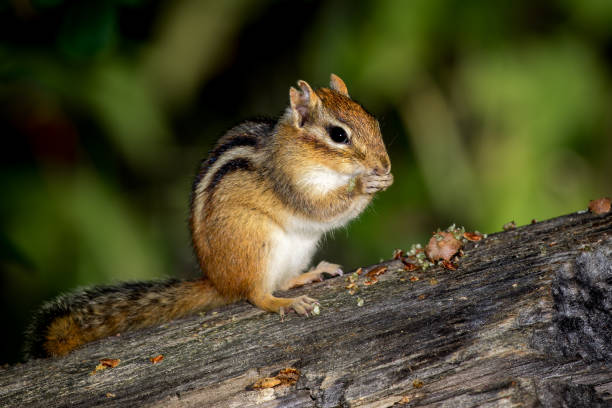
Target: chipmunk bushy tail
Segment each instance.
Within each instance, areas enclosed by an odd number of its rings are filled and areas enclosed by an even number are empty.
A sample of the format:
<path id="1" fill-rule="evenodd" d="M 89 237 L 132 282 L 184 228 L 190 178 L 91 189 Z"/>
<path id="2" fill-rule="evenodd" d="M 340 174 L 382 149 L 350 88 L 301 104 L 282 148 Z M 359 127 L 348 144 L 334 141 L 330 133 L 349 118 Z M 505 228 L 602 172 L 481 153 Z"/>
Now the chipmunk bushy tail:
<path id="1" fill-rule="evenodd" d="M 26 341 L 25 352 L 26 358 L 34 358 L 65 355 L 77 347 L 94 340 L 130 330 L 155 325 L 227 303 L 207 279 L 201 278 L 196 280 L 184 280 L 172 279 L 148 282 L 127 282 L 116 285 L 95 287 L 60 296 L 42 306 L 36 314 L 26 333 Z"/>

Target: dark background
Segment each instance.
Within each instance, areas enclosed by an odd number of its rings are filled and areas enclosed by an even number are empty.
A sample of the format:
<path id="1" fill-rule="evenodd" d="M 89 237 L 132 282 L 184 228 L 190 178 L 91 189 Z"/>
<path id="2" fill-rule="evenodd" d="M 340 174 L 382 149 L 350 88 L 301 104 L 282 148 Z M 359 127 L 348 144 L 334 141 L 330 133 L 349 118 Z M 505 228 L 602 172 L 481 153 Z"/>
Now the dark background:
<path id="1" fill-rule="evenodd" d="M 585 208 L 589 200 L 612 192 L 612 96 L 612 2 L 605 0 L 575 0 L 491 2 L 483 0 L 277 1 L 139 1 L 13 0 L 0 3 L 0 114 L 2 138 L 0 173 L 0 288 L 2 340 L 0 363 L 19 361 L 22 332 L 33 309 L 44 300 L 78 286 L 132 279 L 197 275 L 186 220 L 191 182 L 199 161 L 223 132 L 246 117 L 279 115 L 288 102 L 288 88 L 301 78 L 316 86 L 327 86 L 331 71 L 343 77 L 352 96 L 380 118 L 396 181 L 357 221 L 327 237 L 317 258 L 342 263 L 346 270 L 388 258 L 394 249 L 425 241 L 432 230 L 454 223 L 485 232 L 494 232 L 511 219 L 521 225 Z"/>

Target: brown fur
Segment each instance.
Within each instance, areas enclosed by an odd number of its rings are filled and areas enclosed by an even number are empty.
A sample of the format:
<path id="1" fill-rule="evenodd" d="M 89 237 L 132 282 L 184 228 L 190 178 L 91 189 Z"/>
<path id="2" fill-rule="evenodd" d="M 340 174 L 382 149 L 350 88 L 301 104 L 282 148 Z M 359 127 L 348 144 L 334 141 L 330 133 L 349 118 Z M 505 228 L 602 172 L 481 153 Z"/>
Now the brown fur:
<path id="1" fill-rule="evenodd" d="M 286 280 L 281 286 L 285 287 L 317 280 L 321 272 L 313 271 L 301 277 L 268 269 L 271 256 L 279 231 L 286 233 L 292 219 L 299 219 L 332 227 L 344 224 L 359 214 L 371 200 L 373 193 L 391 185 L 390 164 L 382 139 L 378 122 L 358 104 L 349 98 L 346 86 L 339 77 L 332 75 L 329 87 L 313 91 L 305 81 L 298 81 L 300 91 L 290 88 L 290 107 L 278 121 L 245 122 L 228 131 L 217 143 L 207 159 L 202 162 L 192 189 L 190 223 L 193 247 L 204 276 L 200 280 L 129 284 L 91 289 L 74 295 L 62 297 L 41 309 L 30 329 L 31 339 L 27 350 L 30 356 L 63 355 L 85 343 L 128 330 L 158 324 L 201 310 L 245 298 L 263 310 L 278 312 L 291 308 L 305 315 L 312 309 L 314 300 L 303 296 L 296 298 L 277 298 L 270 292 L 276 289 L 268 284 L 271 274 Z M 307 175 L 324 168 L 344 184 L 325 190 L 312 188 Z M 331 141 L 329 133 L 330 126 L 340 126 L 350 133 L 350 143 L 342 144 Z"/>
<path id="2" fill-rule="evenodd" d="M 292 300 L 274 298 L 264 287 L 270 250 L 270 228 L 284 228 L 287 219 L 295 215 L 302 215 L 310 219 L 325 222 L 342 215 L 354 206 L 354 199 L 358 197 L 367 203 L 372 196 L 365 196 L 359 188 L 353 189 L 345 185 L 323 195 L 309 189 L 303 190 L 297 182 L 308 166 L 322 165 L 340 172 L 352 172 L 357 162 L 365 169 L 374 169 L 381 173 L 389 172 L 390 164 L 382 139 L 378 122 L 358 104 L 350 99 L 344 82 L 333 74 L 331 81 L 332 89 L 324 88 L 314 91 L 303 81 L 298 82 L 301 91 L 290 88 L 291 107 L 279 121 L 273 131 L 264 135 L 243 128 L 232 130 L 217 143 L 216 150 L 230 144 L 238 137 L 251 136 L 258 140 L 255 146 L 242 147 L 250 164 L 227 174 L 214 186 L 214 191 L 203 187 L 207 183 L 206 178 L 201 179 L 202 187 L 194 189 L 201 192 L 195 200 L 207 203 L 199 208 L 197 204 L 191 218 L 193 244 L 204 274 L 221 294 L 229 300 L 247 299 L 265 310 L 277 311 L 291 304 Z M 352 144 L 348 150 L 328 145 L 325 127 L 331 120 L 340 121 L 352 129 Z M 209 175 L 208 184 L 217 179 Z M 227 154 L 232 157 L 233 151 L 228 149 Z"/>
<path id="3" fill-rule="evenodd" d="M 82 331 L 72 316 L 65 316 L 55 320 L 49 325 L 48 332 L 45 337 L 45 341 L 43 346 L 46 353 L 51 356 L 59 356 L 64 355 L 81 345 L 92 340 L 87 338 L 87 332 Z"/>
<path id="4" fill-rule="evenodd" d="M 129 283 L 113 286 L 88 289 L 61 297 L 43 307 L 37 314 L 31 327 L 26 351 L 27 357 L 61 356 L 86 343 L 129 330 L 154 325 L 226 303 L 225 298 L 219 295 L 209 282 L 202 279 L 191 281 L 179 281 L 175 280 L 145 283 Z"/>

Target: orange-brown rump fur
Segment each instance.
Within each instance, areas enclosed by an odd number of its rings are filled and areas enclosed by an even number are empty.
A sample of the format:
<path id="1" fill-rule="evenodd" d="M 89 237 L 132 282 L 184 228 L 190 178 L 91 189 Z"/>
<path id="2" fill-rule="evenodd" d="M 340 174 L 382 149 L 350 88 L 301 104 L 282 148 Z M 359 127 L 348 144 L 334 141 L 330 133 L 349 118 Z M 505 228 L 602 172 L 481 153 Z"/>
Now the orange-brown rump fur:
<path id="1" fill-rule="evenodd" d="M 350 98 L 345 83 L 332 73 L 329 88 L 312 89 L 305 81 L 298 81 L 300 90 L 290 89 L 290 105 L 278 121 L 247 121 L 229 130 L 218 142 L 200 168 L 192 189 L 190 225 L 194 250 L 203 274 L 202 278 L 189 281 L 172 280 L 149 283 L 137 283 L 89 289 L 74 295 L 63 296 L 42 308 L 31 327 L 28 354 L 35 357 L 63 355 L 88 342 L 129 330 L 153 325 L 244 298 L 263 310 L 275 312 L 293 311 L 308 315 L 317 301 L 306 296 L 280 298 L 273 295 L 276 289 L 285 289 L 321 279 L 321 273 L 340 274 L 338 265 L 324 263 L 300 275 L 308 264 L 320 237 L 327 231 L 344 225 L 364 210 L 375 192 L 386 189 L 393 181 L 389 160 L 376 119 Z M 330 128 L 346 135 L 345 140 L 332 140 Z"/>

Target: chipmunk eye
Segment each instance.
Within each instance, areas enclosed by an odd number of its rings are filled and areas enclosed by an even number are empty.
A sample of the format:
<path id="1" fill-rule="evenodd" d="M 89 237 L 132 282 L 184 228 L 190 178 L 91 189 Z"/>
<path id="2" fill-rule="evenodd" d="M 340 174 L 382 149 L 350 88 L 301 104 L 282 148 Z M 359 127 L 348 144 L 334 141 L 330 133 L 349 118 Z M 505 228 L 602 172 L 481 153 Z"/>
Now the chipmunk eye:
<path id="1" fill-rule="evenodd" d="M 343 128 L 336 126 L 331 126 L 327 129 L 331 139 L 336 143 L 349 144 L 350 141 L 346 132 Z"/>

